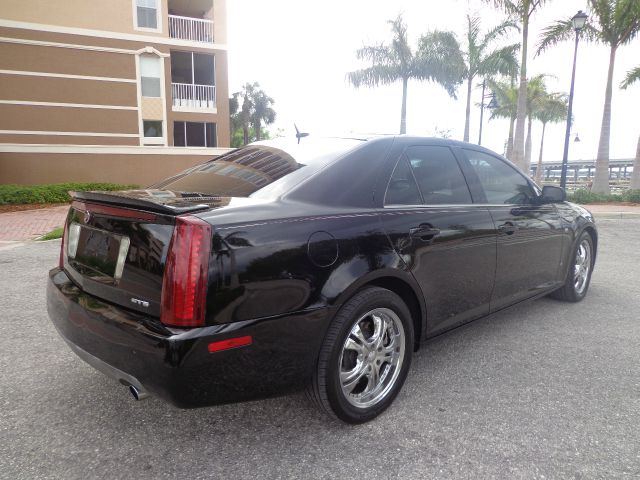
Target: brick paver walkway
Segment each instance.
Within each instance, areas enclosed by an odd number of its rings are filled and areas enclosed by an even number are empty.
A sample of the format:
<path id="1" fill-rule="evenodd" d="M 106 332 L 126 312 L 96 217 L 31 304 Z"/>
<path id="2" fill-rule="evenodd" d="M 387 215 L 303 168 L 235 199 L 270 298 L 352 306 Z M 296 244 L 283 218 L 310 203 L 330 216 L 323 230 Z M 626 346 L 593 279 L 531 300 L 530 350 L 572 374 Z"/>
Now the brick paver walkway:
<path id="1" fill-rule="evenodd" d="M 31 240 L 52 230 L 57 227 L 63 226 L 69 207 L 65 205 L 55 207 L 15 212 L 5 213 L 0 214 L 0 241 L 18 241 Z"/>

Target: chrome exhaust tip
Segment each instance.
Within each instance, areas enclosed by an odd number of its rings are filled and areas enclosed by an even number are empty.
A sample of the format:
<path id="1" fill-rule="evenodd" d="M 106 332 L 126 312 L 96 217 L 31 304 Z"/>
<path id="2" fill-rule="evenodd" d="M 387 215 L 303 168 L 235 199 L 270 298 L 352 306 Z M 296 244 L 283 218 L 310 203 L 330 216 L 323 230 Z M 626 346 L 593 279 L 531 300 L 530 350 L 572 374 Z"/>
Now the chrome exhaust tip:
<path id="1" fill-rule="evenodd" d="M 129 385 L 129 390 L 132 395 L 136 401 L 140 401 L 145 399 L 149 397 L 149 395 L 147 392 L 132 385 Z"/>

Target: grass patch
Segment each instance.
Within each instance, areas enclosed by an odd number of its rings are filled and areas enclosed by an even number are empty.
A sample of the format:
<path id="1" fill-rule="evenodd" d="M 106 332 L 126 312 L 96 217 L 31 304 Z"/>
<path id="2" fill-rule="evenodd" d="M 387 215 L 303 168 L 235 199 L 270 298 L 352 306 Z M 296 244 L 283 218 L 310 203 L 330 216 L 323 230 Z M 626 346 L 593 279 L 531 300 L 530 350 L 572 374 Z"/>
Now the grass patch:
<path id="1" fill-rule="evenodd" d="M 575 192 L 568 194 L 568 200 L 580 204 L 603 203 L 614 203 L 618 202 L 635 203 L 640 203 L 640 190 L 628 190 L 620 194 L 598 194 L 585 189 L 577 189 Z"/>
<path id="2" fill-rule="evenodd" d="M 39 238 L 37 239 L 41 241 L 50 240 L 62 238 L 63 234 L 64 227 L 58 227 Z"/>
<path id="3" fill-rule="evenodd" d="M 133 189 L 140 187 L 137 185 L 126 185 L 107 183 L 61 183 L 59 184 L 37 185 L 20 185 L 10 184 L 0 185 L 0 205 L 34 204 L 55 203 L 68 203 L 71 199 L 67 191 L 113 191 Z"/>

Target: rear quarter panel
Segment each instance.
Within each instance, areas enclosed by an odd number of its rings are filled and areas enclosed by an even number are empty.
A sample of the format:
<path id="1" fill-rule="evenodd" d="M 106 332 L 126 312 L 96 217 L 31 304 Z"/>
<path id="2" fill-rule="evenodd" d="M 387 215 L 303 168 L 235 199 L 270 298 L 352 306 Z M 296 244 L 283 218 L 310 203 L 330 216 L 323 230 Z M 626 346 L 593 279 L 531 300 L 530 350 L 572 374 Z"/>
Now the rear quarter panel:
<path id="1" fill-rule="evenodd" d="M 214 244 L 215 267 L 207 307 L 208 323 L 226 323 L 280 315 L 317 308 L 338 306 L 347 294 L 366 279 L 382 275 L 387 270 L 398 276 L 406 275 L 404 264 L 391 246 L 380 224 L 378 213 L 375 209 L 352 211 L 346 210 L 326 215 L 320 213 L 254 222 L 214 226 L 215 233 Z"/>

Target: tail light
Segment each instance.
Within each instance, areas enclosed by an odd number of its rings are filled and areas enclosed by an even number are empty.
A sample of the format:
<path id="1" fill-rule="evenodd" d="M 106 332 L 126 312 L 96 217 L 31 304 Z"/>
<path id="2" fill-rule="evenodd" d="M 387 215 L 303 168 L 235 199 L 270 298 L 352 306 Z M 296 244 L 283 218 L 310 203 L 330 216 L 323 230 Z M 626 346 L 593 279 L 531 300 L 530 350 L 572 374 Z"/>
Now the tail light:
<path id="1" fill-rule="evenodd" d="M 161 305 L 161 322 L 167 325 L 179 327 L 196 327 L 204 325 L 209 259 L 211 250 L 212 226 L 196 217 L 190 216 L 176 217 L 176 223 L 170 245 L 164 272 Z"/>

